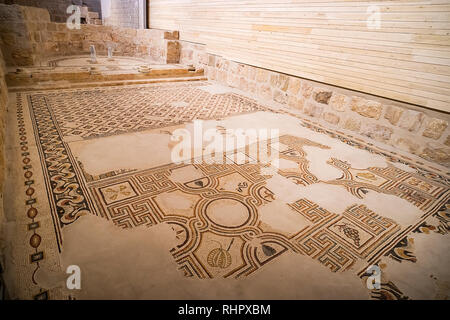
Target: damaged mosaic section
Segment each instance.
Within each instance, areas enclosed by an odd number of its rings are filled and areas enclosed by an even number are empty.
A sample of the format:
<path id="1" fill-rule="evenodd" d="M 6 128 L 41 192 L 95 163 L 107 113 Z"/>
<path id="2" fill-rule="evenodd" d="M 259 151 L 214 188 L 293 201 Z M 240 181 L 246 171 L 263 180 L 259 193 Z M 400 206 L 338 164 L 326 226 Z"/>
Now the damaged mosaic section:
<path id="1" fill-rule="evenodd" d="M 295 254 L 306 256 L 333 272 L 351 272 L 364 281 L 367 267 L 378 263 L 387 257 L 396 261 L 417 261 L 409 244 L 415 233 L 433 232 L 443 235 L 448 233 L 449 178 L 443 173 L 336 132 L 326 131 L 315 125 L 280 111 L 273 111 L 254 100 L 233 92 L 214 93 L 204 89 L 205 83 L 170 84 L 41 92 L 17 95 L 17 111 L 21 145 L 33 136 L 24 131 L 24 115 L 29 115 L 33 131 L 47 197 L 34 197 L 27 188 L 27 201 L 49 202 L 53 225 L 36 225 L 33 203 L 28 203 L 35 229 L 45 228 L 53 230 L 59 253 L 64 247 L 63 230 L 85 215 L 96 215 L 124 229 L 169 225 L 177 243 L 169 251 L 182 275 L 196 279 L 217 278 L 245 278 L 267 269 L 284 255 Z M 190 164 L 170 163 L 144 169 L 120 168 L 100 174 L 89 173 L 83 162 L 75 156 L 70 144 L 75 141 L 101 141 L 107 137 L 171 127 L 200 119 L 218 120 L 261 111 L 271 117 L 282 115 L 292 118 L 298 127 L 308 131 L 307 136 L 293 132 L 263 142 L 267 152 L 279 154 L 279 167 L 261 163 L 250 154 L 251 145 L 222 153 L 229 160 L 217 163 L 194 159 Z M 339 173 L 338 178 L 325 180 L 317 176 L 311 168 L 311 156 L 315 152 L 333 152 L 337 146 L 328 143 L 330 136 L 349 147 L 370 152 L 385 159 L 386 167 L 371 166 L 359 168 L 338 157 L 330 157 L 327 164 Z M 326 208 L 313 197 L 302 196 L 287 202 L 280 192 L 270 187 L 279 180 L 291 182 L 293 191 L 314 186 L 320 188 L 334 187 L 345 192 L 348 206 L 342 210 Z M 373 208 L 364 199 L 371 194 L 389 195 L 409 203 L 422 213 L 413 223 L 407 225 Z M 373 298 L 403 298 L 407 297 L 388 279 L 378 291 L 371 294 Z M 37 264 L 46 257 L 46 248 L 40 249 L 40 236 L 38 231 L 30 239 L 34 257 L 30 263 Z M 47 298 L 48 292 L 41 289 L 37 296 Z M 429 224 L 431 217 L 440 223 Z M 400 164 L 410 168 L 405 170 L 395 164 Z M 219 131 L 226 132 L 226 128 L 218 126 Z M 28 182 L 32 176 L 25 176 Z"/>

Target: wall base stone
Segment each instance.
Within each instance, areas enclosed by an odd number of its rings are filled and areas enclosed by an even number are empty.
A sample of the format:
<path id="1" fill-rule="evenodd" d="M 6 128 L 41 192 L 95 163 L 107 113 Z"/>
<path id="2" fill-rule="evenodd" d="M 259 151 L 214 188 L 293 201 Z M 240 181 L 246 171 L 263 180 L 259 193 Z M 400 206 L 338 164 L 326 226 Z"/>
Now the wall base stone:
<path id="1" fill-rule="evenodd" d="M 325 125 L 363 135 L 369 140 L 381 142 L 419 156 L 427 160 L 446 166 L 450 166 L 450 130 L 448 124 L 450 120 L 449 114 L 370 95 L 339 88 L 305 79 L 275 72 L 249 65 L 238 63 L 213 54 L 208 54 L 205 46 L 184 41 L 180 41 L 181 47 L 181 62 L 194 65 L 199 68 L 209 66 L 208 78 L 227 85 L 228 74 L 239 74 L 240 82 L 233 82 L 232 86 L 254 94 L 257 98 L 271 102 L 278 103 L 323 123 Z M 200 59 L 196 57 L 206 55 L 210 57 Z M 204 63 L 211 60 L 214 64 Z M 251 92 L 248 88 L 254 88 Z"/>
<path id="2" fill-rule="evenodd" d="M 0 262 L 4 267 L 4 252 L 6 244 L 5 233 L 5 228 L 6 220 L 3 207 L 3 195 L 5 175 L 5 143 L 4 139 L 5 135 L 5 120 L 7 111 L 8 97 L 8 90 L 6 85 L 5 76 L 5 67 L 3 57 L 0 51 Z"/>

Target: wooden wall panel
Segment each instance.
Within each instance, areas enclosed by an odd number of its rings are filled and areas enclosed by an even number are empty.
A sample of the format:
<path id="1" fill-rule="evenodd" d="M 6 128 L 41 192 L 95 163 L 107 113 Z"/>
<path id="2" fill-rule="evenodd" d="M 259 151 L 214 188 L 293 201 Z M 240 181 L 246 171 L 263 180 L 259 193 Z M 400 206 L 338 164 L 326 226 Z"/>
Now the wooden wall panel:
<path id="1" fill-rule="evenodd" d="M 154 28 L 179 30 L 181 40 L 206 44 L 208 52 L 236 61 L 330 84 L 444 111 L 450 112 L 450 0 L 433 0 L 427 1 L 413 0 L 377 1 L 368 2 L 351 0 L 169 0 L 149 0 L 150 26 Z M 380 29 L 368 28 L 367 21 L 371 14 L 368 8 L 374 5 L 379 9 L 381 20 Z"/>

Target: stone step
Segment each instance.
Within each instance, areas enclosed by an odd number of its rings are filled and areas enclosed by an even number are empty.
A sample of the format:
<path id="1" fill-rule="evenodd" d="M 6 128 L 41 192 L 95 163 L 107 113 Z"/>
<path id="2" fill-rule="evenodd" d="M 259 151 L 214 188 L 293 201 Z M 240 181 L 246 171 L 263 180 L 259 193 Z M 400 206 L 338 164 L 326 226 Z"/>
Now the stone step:
<path id="1" fill-rule="evenodd" d="M 161 83 L 174 82 L 197 81 L 208 81 L 207 77 L 203 76 L 196 76 L 194 77 L 186 77 L 164 78 L 159 78 L 136 80 L 111 81 L 97 82 L 71 83 L 59 82 L 45 83 L 36 85 L 16 87 L 10 87 L 8 91 L 11 92 L 34 91 L 39 90 L 73 89 L 75 88 L 98 87 L 116 86 L 135 85 L 144 84 Z"/>

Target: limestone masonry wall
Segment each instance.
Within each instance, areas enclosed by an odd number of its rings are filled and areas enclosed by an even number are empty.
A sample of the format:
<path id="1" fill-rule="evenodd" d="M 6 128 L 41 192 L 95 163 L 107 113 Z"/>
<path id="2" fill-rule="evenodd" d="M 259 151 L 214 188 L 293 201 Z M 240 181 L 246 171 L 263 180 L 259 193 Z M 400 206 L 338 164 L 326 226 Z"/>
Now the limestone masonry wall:
<path id="1" fill-rule="evenodd" d="M 58 22 L 65 22 L 69 15 L 66 11 L 69 6 L 73 4 L 77 5 L 81 5 L 84 3 L 88 6 L 90 11 L 95 12 L 101 13 L 101 0 L 0 0 L 0 4 L 15 4 L 23 6 L 27 6 L 47 9 L 50 15 L 51 21 Z"/>
<path id="2" fill-rule="evenodd" d="M 358 133 L 371 139 L 385 143 L 428 160 L 448 166 L 450 165 L 450 114 L 427 109 L 366 94 L 340 88 L 239 63 L 206 52 L 204 45 L 180 40 L 181 48 L 180 63 L 194 65 L 198 68 L 204 68 L 208 79 L 246 91 L 262 99 L 279 103 L 298 111 L 307 117 L 312 118 L 329 127 L 345 131 Z"/>
<path id="3" fill-rule="evenodd" d="M 5 68 L 2 54 L 0 53 L 0 261 L 3 266 L 3 258 L 4 236 L 4 232 L 3 228 L 5 220 L 5 217 L 3 207 L 3 194 L 5 171 L 5 151 L 4 146 L 5 124 L 6 111 L 8 100 L 8 93 L 5 80 Z"/>
<path id="4" fill-rule="evenodd" d="M 113 45 L 115 49 L 114 55 L 142 57 L 150 58 L 159 63 L 178 63 L 179 57 L 178 32 L 172 32 L 154 29 L 144 29 L 140 30 L 98 25 L 81 25 L 81 29 L 69 29 L 65 23 L 59 23 L 51 22 L 48 10 L 38 8 L 13 5 L 0 5 L 0 24 L 1 44 L 6 64 L 10 66 L 29 66 L 42 64 L 50 57 L 58 56 L 77 55 L 89 52 L 90 45 L 95 45 L 99 54 L 106 55 L 108 45 Z"/>

